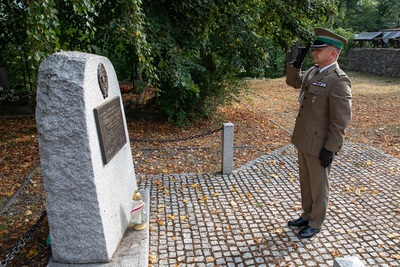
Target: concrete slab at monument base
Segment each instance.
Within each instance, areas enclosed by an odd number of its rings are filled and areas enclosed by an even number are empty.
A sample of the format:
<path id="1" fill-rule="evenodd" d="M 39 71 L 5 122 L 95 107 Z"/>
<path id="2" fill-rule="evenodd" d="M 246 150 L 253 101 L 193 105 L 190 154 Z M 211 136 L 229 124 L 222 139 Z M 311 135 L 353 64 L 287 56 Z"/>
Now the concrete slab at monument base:
<path id="1" fill-rule="evenodd" d="M 48 264 L 48 267 L 148 267 L 149 243 L 149 213 L 147 219 L 147 226 L 144 230 L 140 231 L 136 231 L 129 227 L 126 231 L 113 257 L 111 262 L 105 263 L 76 264 L 67 264 L 63 263 L 55 262 L 51 259 Z M 149 190 L 140 190 L 142 198 L 145 203 L 146 207 L 149 207 Z"/>
<path id="2" fill-rule="evenodd" d="M 365 266 L 357 256 L 345 256 L 347 257 L 336 258 L 334 261 L 333 267 L 365 267 Z"/>

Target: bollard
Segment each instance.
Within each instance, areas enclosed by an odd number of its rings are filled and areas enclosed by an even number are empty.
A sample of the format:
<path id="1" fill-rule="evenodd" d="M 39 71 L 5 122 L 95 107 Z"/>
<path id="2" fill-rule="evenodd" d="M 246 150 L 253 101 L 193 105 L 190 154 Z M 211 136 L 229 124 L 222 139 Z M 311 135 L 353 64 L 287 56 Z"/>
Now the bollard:
<path id="1" fill-rule="evenodd" d="M 223 127 L 222 148 L 222 174 L 232 174 L 233 157 L 233 153 L 234 145 L 233 146 L 234 138 L 234 125 L 231 123 L 223 123 Z"/>

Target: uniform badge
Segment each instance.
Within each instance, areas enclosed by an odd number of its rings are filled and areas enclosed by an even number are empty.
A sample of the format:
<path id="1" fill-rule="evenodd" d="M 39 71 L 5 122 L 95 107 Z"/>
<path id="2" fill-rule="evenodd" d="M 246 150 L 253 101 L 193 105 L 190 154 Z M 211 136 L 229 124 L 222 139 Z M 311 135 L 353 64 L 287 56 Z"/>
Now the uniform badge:
<path id="1" fill-rule="evenodd" d="M 315 103 L 317 98 L 318 97 L 314 95 L 312 99 L 312 103 Z"/>
<path id="2" fill-rule="evenodd" d="M 326 88 L 327 87 L 327 83 L 325 82 L 319 81 L 315 81 L 317 82 L 313 82 L 312 85 L 314 85 L 320 87 Z"/>

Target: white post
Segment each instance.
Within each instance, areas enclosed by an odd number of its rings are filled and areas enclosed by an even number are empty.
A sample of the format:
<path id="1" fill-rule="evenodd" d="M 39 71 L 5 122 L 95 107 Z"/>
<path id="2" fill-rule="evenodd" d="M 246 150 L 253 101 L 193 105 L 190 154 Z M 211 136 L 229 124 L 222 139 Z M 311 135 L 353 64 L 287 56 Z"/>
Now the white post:
<path id="1" fill-rule="evenodd" d="M 222 174 L 231 174 L 232 172 L 233 159 L 234 141 L 234 125 L 231 123 L 223 123 L 223 128 L 222 149 Z"/>

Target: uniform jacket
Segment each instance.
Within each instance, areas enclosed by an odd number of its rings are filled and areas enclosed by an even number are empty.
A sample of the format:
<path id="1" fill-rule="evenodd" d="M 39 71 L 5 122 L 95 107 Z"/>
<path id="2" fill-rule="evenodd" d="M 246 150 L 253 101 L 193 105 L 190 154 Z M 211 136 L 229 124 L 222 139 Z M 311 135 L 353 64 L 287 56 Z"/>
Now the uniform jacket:
<path id="1" fill-rule="evenodd" d="M 291 141 L 300 151 L 316 156 L 318 156 L 323 147 L 333 152 L 339 152 L 342 147 L 346 129 L 350 123 L 351 119 L 351 82 L 347 75 L 340 69 L 338 64 L 336 63 L 317 75 L 318 66 L 314 66 L 302 75 L 300 70 L 289 65 L 287 67 L 286 83 L 290 86 L 297 89 L 300 88 L 300 93 L 299 98 L 300 106 L 295 125 Z"/>

